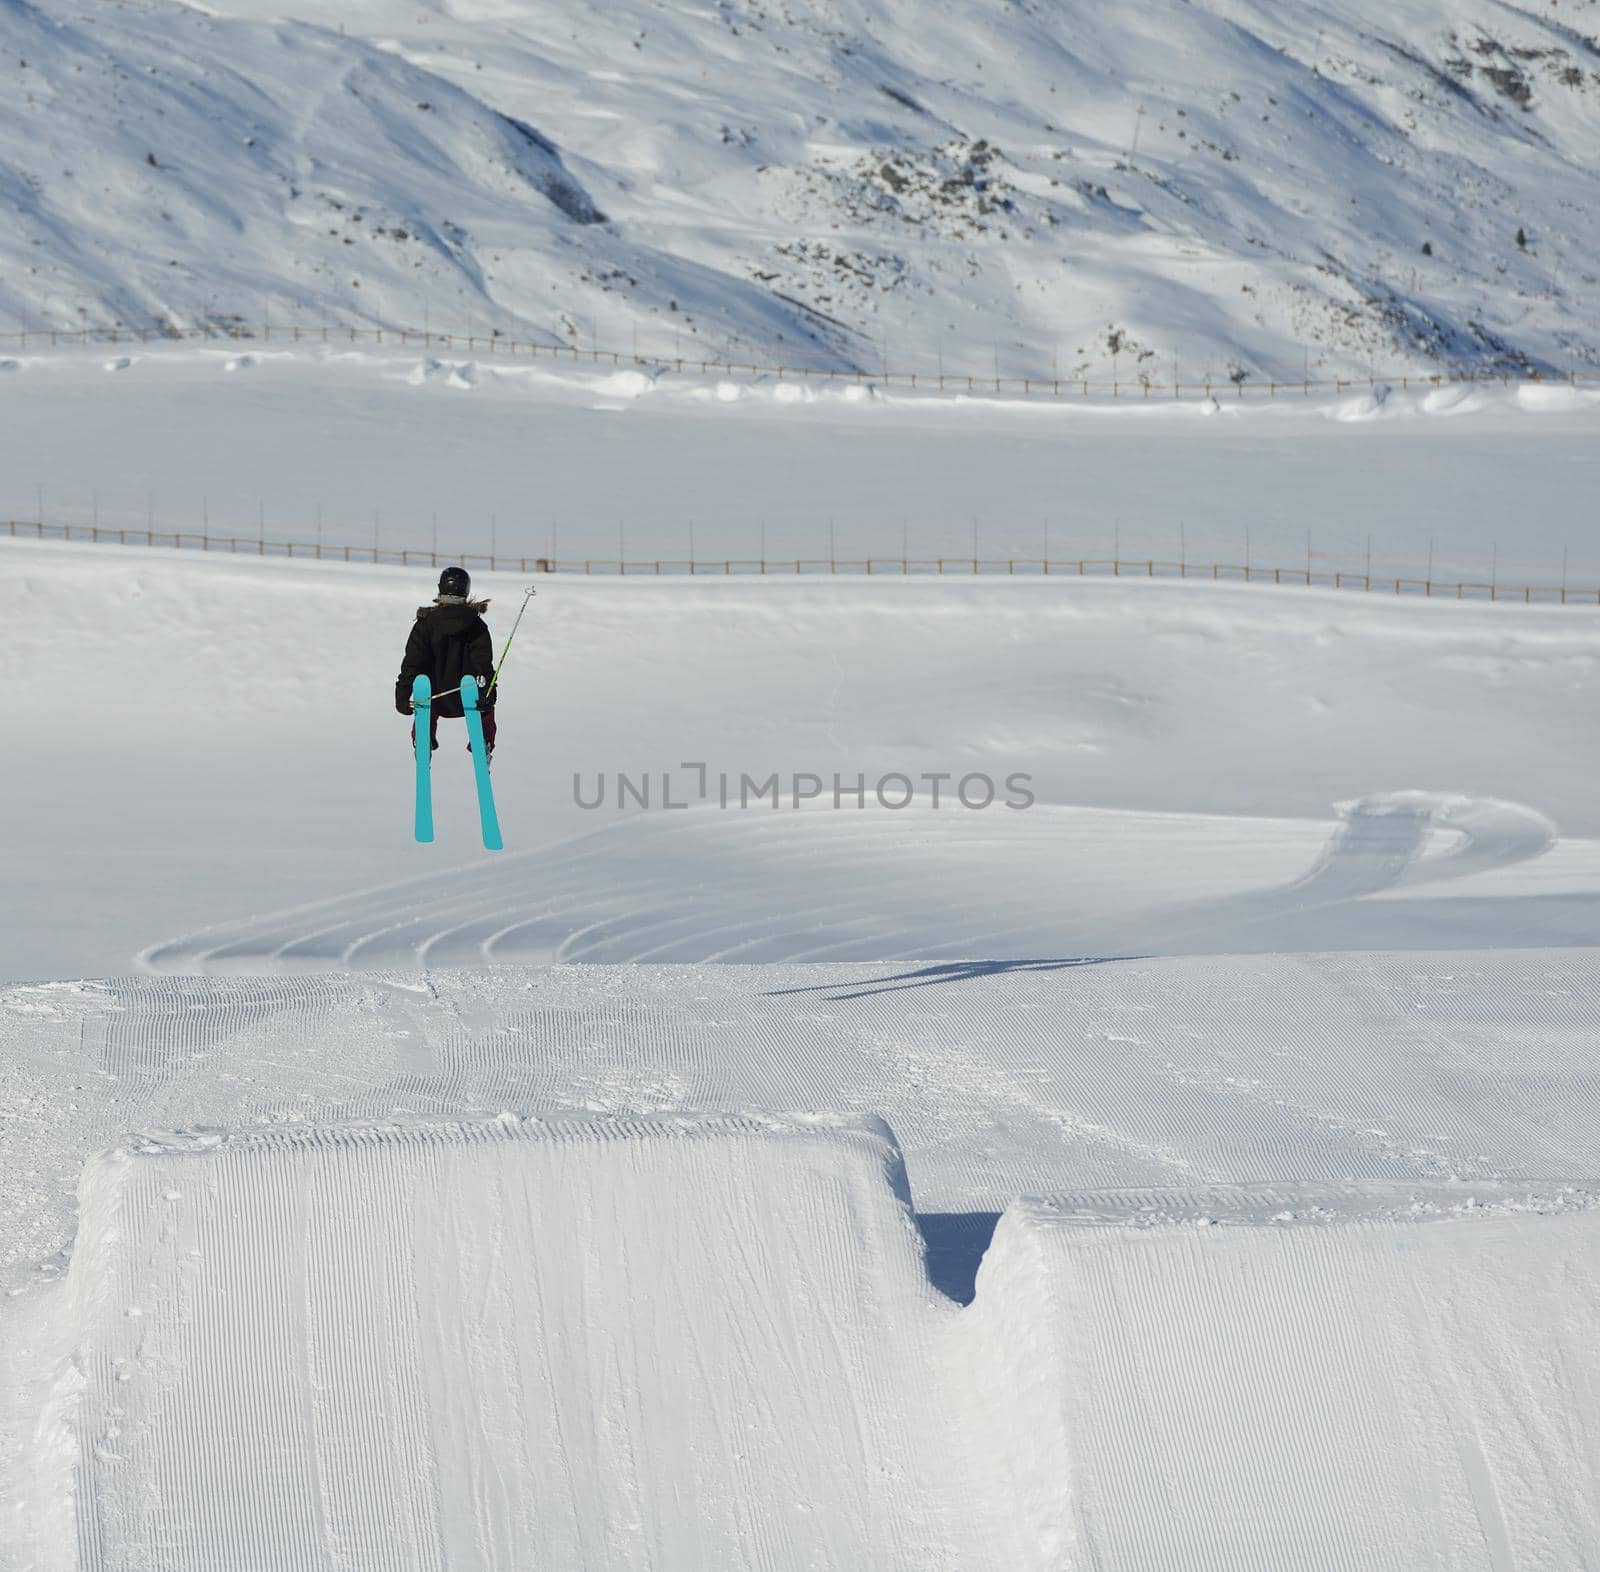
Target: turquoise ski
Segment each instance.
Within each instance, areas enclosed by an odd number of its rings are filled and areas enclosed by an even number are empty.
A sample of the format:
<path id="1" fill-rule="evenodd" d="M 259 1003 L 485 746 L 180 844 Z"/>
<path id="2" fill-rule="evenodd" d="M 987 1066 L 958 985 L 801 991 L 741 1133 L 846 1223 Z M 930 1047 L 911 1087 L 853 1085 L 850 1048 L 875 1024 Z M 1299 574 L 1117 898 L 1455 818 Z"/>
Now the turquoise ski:
<path id="1" fill-rule="evenodd" d="M 485 746 L 481 716 L 478 709 L 478 682 L 473 676 L 466 676 L 462 678 L 461 695 L 475 772 L 483 842 L 487 850 L 503 850 L 503 841 L 495 807 L 490 777 L 489 763 Z"/>
<path id="2" fill-rule="evenodd" d="M 426 675 L 417 675 L 413 682 L 412 701 L 416 742 L 415 747 L 415 840 L 420 843 L 431 843 L 434 839 L 434 831 L 431 796 L 431 681 Z"/>

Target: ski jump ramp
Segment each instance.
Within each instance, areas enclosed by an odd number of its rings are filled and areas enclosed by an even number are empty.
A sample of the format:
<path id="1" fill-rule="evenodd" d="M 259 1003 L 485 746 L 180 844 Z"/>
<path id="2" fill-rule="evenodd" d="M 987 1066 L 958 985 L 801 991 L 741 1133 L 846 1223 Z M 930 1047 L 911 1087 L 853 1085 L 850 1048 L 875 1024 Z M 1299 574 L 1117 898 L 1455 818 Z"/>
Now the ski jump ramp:
<path id="1" fill-rule="evenodd" d="M 1002 1219 L 981 1272 L 973 1313 L 997 1319 L 988 1344 L 1009 1350 L 1015 1431 L 1031 1438 L 1013 1467 L 1042 1567 L 1233 1572 L 1572 1569 L 1600 1566 L 1600 1298 L 1600 1212 L 1571 1190 L 1281 1186 L 1161 1195 L 1106 1194 L 1017 1204 Z"/>
<path id="2" fill-rule="evenodd" d="M 1557 1569 L 1600 1566 L 1600 1196 L 1561 1185 L 1282 1186 L 1174 1193 L 1108 1192 L 1015 1203 L 1001 1219 L 967 1309 L 932 1289 L 896 1143 L 877 1120 L 729 1115 L 543 1120 L 506 1114 L 495 1119 L 292 1127 L 145 1139 L 92 1160 L 82 1180 L 80 1233 L 54 1324 L 62 1371 L 40 1429 L 39 1468 L 57 1470 L 58 1530 L 37 1563 L 119 1572 L 272 1569 L 708 1568 L 1111 1569 L 1143 1572 Z"/>

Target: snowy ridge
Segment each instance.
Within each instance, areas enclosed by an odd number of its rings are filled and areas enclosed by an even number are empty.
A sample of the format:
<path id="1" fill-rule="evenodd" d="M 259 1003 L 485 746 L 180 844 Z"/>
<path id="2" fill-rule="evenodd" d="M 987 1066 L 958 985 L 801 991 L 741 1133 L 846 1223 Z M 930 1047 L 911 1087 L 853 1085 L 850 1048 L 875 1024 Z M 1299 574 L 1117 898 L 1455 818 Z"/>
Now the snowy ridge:
<path id="1" fill-rule="evenodd" d="M 365 1 L 332 30 L 322 9 L 270 0 L 101 8 L 89 27 L 67 0 L 7 0 L 0 8 L 0 75 L 17 110 L 1 133 L 0 320 L 71 327 L 87 321 L 354 320 L 464 330 L 489 323 L 556 342 L 777 361 L 1037 377 L 1144 373 L 1215 382 L 1428 366 L 1565 366 L 1595 361 L 1597 196 L 1591 149 L 1600 130 L 1600 55 L 1593 0 L 1551 11 L 1487 0 L 1328 0 L 1289 11 L 1254 0 L 1161 1 L 1132 12 L 1090 4 L 721 0 L 716 6 Z"/>
<path id="2" fill-rule="evenodd" d="M 646 1566 L 1049 1568 L 1076 1561 L 1192 1572 L 1281 1569 L 1579 1567 L 1600 1526 L 1600 1489 L 1584 1480 L 1600 1386 L 1600 1192 L 1571 1185 L 1278 1185 L 1017 1201 L 1000 1219 L 969 1309 L 958 1313 L 931 1291 L 896 1144 L 882 1121 L 834 1117 L 662 1116 L 584 1122 L 503 1115 L 490 1120 L 388 1121 L 142 1140 L 85 1165 L 60 1364 L 82 1375 L 46 1405 L 42 1435 L 76 1436 L 76 1549 L 58 1527 L 39 1564 L 86 1568 L 355 1567 Z M 59 1446 L 33 1465 L 59 1480 Z"/>
<path id="3" fill-rule="evenodd" d="M 1393 1222 L 1421 1223 L 1473 1216 L 1559 1215 L 1600 1206 L 1600 1191 L 1594 1185 L 1449 1179 L 1391 1183 L 1268 1183 L 1161 1190 L 1108 1190 L 1019 1200 L 1010 1211 L 1026 1225 L 1039 1227 L 1172 1229 L 1235 1227 L 1331 1226 Z"/>

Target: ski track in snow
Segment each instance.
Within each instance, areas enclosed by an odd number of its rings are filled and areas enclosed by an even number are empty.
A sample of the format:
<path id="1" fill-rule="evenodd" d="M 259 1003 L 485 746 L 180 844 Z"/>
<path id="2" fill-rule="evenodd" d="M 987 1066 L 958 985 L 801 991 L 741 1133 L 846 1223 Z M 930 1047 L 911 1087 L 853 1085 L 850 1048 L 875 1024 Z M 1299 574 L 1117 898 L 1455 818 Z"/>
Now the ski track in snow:
<path id="1" fill-rule="evenodd" d="M 1189 906 L 1169 903 L 1132 922 L 1081 917 L 1081 858 L 1100 830 L 1108 841 L 1158 837 L 1191 866 L 1210 861 L 1228 878 L 1228 842 L 1252 839 L 1251 822 L 1036 808 L 1026 815 L 898 812 L 637 816 L 557 848 L 367 891 L 322 905 L 227 925 L 152 947 L 142 959 L 151 969 L 180 972 L 322 967 L 358 969 L 533 962 L 779 962 L 1032 957 L 1069 954 L 1095 934 L 1104 953 L 1183 953 L 1292 948 L 1371 947 L 1365 897 L 1513 868 L 1550 850 L 1558 836 L 1546 817 L 1518 803 L 1412 791 L 1379 794 L 1344 805 L 1342 818 L 1310 872 L 1275 889 L 1249 890 Z M 1432 909 L 1409 908 L 1417 920 L 1412 944 L 1431 948 L 1449 942 Z M 1311 849 L 1318 827 L 1261 825 L 1256 836 L 1300 846 Z M 1285 922 L 1303 931 L 1286 940 Z"/>

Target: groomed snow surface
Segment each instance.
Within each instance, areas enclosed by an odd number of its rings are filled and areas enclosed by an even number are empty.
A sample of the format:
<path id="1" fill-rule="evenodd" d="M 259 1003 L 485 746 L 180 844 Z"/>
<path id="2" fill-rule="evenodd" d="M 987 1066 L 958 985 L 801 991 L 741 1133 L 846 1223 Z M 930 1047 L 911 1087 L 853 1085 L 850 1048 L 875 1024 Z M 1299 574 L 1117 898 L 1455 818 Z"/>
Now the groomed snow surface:
<path id="1" fill-rule="evenodd" d="M 496 778 L 513 852 L 480 854 L 458 732 L 438 755 L 439 845 L 410 844 L 406 732 L 388 697 L 403 630 L 429 584 L 396 569 L 5 542 L 12 653 L 40 681 L 11 698 L 6 857 L 0 875 L 9 978 L 1 988 L 0 1566 L 36 1569 L 811 1568 L 1541 1572 L 1600 1566 L 1600 834 L 1590 702 L 1600 622 L 1592 607 L 1449 605 L 1304 589 L 1092 581 L 546 582 L 505 685 Z M 1033 807 L 719 806 L 722 773 L 1031 775 Z M 714 785 L 692 810 L 580 807 L 571 776 L 692 775 L 700 760 Z M 498 635 L 517 582 L 485 578 Z"/>
<path id="2" fill-rule="evenodd" d="M 35 1538 L 27 1565 L 100 1568 L 630 1566 L 1000 1568 L 1567 1568 L 1589 1565 L 1600 1524 L 1592 1414 L 1600 1383 L 1600 1192 L 1569 1185 L 1420 1181 L 1100 1192 L 1008 1204 L 982 1261 L 973 1304 L 960 1310 L 931 1287 L 899 1151 L 881 1121 L 660 1113 L 616 1118 L 401 1119 L 143 1137 L 90 1161 L 80 1186 L 78 1236 L 67 1280 L 38 1301 L 12 1357 L 47 1371 L 24 1475 Z"/>

